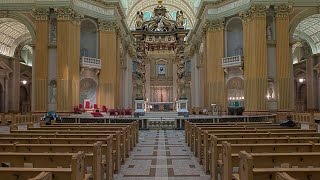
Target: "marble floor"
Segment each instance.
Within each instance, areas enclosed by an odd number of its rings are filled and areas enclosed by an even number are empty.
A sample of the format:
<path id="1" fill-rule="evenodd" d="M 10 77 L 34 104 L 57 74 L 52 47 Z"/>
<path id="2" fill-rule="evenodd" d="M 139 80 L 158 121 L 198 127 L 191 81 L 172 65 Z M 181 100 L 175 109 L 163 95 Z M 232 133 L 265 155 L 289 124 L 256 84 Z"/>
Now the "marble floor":
<path id="1" fill-rule="evenodd" d="M 119 173 L 114 175 L 114 180 L 209 180 L 210 176 L 205 174 L 202 167 L 195 158 L 193 154 L 184 142 L 184 131 L 166 130 L 151 130 L 147 131 L 140 131 L 139 143 L 130 154 L 124 165 L 122 165 Z"/>

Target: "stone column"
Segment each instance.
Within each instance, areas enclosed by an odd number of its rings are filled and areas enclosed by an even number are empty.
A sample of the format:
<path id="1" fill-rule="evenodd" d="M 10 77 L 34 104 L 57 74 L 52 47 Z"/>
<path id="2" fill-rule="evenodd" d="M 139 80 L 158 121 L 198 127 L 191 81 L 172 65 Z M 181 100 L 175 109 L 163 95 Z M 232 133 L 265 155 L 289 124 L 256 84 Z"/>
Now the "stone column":
<path id="1" fill-rule="evenodd" d="M 33 89 L 34 95 L 32 96 L 33 102 L 31 103 L 35 106 L 32 109 L 36 112 L 46 112 L 48 109 L 48 30 L 49 24 L 48 19 L 49 9 L 41 8 L 33 10 L 33 14 L 36 20 L 35 23 L 36 29 L 37 29 L 35 45 L 35 57 L 33 63 L 33 75 L 32 73 L 33 78 L 34 90 Z"/>
<path id="2" fill-rule="evenodd" d="M 225 87 L 224 78 L 224 71 L 221 65 L 222 58 L 224 57 L 224 19 L 219 19 L 221 20 L 207 21 L 206 43 L 205 57 L 206 57 L 205 63 L 206 63 L 205 67 L 206 77 L 206 86 L 208 89 L 204 92 L 206 92 L 205 97 L 207 97 L 205 100 L 205 107 L 210 108 L 212 103 L 216 104 L 221 105 L 225 111 L 225 96 L 224 91 Z"/>
<path id="3" fill-rule="evenodd" d="M 10 74 L 9 83 L 9 89 L 8 87 L 9 93 L 9 97 L 11 98 L 8 98 L 9 104 L 9 111 L 14 112 L 19 112 L 20 108 L 19 109 L 20 102 L 19 104 L 20 98 L 20 83 L 21 85 L 20 78 L 20 59 L 16 58 L 12 59 L 10 59 L 10 63 L 11 69 L 14 71 Z"/>
<path id="4" fill-rule="evenodd" d="M 56 8 L 55 10 L 57 17 L 57 80 L 56 97 L 57 103 L 57 112 L 72 112 L 74 106 L 79 104 L 79 79 L 80 74 L 79 70 L 80 54 L 80 24 L 82 15 L 79 14 L 69 8 Z"/>
<path id="5" fill-rule="evenodd" d="M 291 49 L 289 47 L 289 16 L 291 9 L 288 5 L 280 5 L 276 6 L 275 5 L 276 21 L 276 73 L 277 91 L 276 89 L 277 95 L 277 106 L 278 112 L 285 112 L 292 111 L 292 91 L 293 93 L 292 84 L 293 82 L 291 77 L 292 71 L 292 61 L 289 53 Z"/>
<path id="6" fill-rule="evenodd" d="M 115 21 L 108 21 L 99 19 L 98 24 L 99 22 L 99 57 L 101 60 L 101 68 L 99 76 L 99 101 L 100 106 L 105 105 L 109 108 L 117 108 L 117 96 L 116 98 L 117 92 L 117 71 L 119 71 L 117 68 L 117 37 L 116 28 L 117 26 Z"/>
<path id="7" fill-rule="evenodd" d="M 262 113 L 267 111 L 267 103 L 266 99 L 267 91 L 267 51 L 266 28 L 266 16 L 267 6 L 257 5 L 251 7 L 248 11 L 240 15 L 243 20 L 244 51 L 244 85 L 245 97 L 244 104 L 246 113 L 257 113 L 261 112 Z"/>
<path id="8" fill-rule="evenodd" d="M 316 99 L 315 96 L 315 84 L 316 86 L 314 79 L 314 72 L 313 67 L 314 61 L 312 56 L 309 56 L 306 61 L 306 76 L 307 94 L 307 110 L 314 110 L 315 106 Z"/>

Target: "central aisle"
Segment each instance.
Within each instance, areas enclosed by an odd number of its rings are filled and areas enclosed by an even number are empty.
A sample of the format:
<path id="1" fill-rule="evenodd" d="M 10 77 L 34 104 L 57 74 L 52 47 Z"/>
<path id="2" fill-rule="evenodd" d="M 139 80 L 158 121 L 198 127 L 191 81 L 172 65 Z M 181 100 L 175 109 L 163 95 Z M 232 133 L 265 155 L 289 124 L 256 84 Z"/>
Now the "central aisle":
<path id="1" fill-rule="evenodd" d="M 149 131 L 140 131 L 139 143 L 131 153 L 125 164 L 123 164 L 119 173 L 114 175 L 115 180 L 155 180 L 209 180 L 210 176 L 205 174 L 201 165 L 197 161 L 192 153 L 184 142 L 184 131 L 166 130 L 151 130 Z"/>

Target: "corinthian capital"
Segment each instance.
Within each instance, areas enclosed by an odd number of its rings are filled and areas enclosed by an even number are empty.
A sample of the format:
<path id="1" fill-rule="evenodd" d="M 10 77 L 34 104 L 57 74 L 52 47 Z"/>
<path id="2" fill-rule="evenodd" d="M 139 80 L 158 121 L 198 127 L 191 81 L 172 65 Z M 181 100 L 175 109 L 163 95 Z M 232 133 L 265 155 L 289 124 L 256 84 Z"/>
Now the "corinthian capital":
<path id="1" fill-rule="evenodd" d="M 240 13 L 239 15 L 243 21 L 245 23 L 246 23 L 252 20 L 253 18 L 258 17 L 262 17 L 262 18 L 266 17 L 267 12 L 269 8 L 269 6 L 261 5 L 254 5 L 252 6 L 251 6 L 249 10 L 245 12 Z"/>
<path id="2" fill-rule="evenodd" d="M 73 12 L 72 8 L 55 8 L 54 10 L 56 14 L 57 18 L 57 20 L 71 20 L 71 19 Z"/>
<path id="3" fill-rule="evenodd" d="M 223 18 L 224 19 L 212 20 L 206 20 L 206 21 L 203 27 L 203 33 L 206 33 L 208 29 L 209 30 L 217 31 L 219 30 L 223 30 L 225 25 L 225 19 Z"/>
<path id="4" fill-rule="evenodd" d="M 107 20 L 99 19 L 98 22 L 98 26 L 99 30 L 106 31 L 117 31 L 119 28 L 117 23 L 116 20 Z"/>
<path id="5" fill-rule="evenodd" d="M 266 17 L 267 12 L 269 8 L 269 6 L 261 5 L 255 5 L 251 6 L 250 10 L 252 14 L 253 17 Z"/>
<path id="6" fill-rule="evenodd" d="M 32 9 L 32 13 L 33 17 L 35 17 L 36 20 L 40 20 L 44 21 L 48 20 L 49 10 L 48 8 L 34 8 L 36 9 Z"/>
<path id="7" fill-rule="evenodd" d="M 289 17 L 289 16 L 292 11 L 292 6 L 286 5 L 287 4 L 282 4 L 280 5 L 276 5 L 275 8 L 275 13 L 276 17 Z"/>

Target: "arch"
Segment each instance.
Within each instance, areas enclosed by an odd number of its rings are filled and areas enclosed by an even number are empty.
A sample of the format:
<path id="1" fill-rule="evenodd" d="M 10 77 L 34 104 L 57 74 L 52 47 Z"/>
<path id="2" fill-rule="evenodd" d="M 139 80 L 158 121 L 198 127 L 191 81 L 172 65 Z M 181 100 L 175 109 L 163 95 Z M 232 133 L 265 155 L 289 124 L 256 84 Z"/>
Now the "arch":
<path id="1" fill-rule="evenodd" d="M 80 50 L 81 54 L 85 49 L 86 53 L 87 51 L 86 56 L 97 58 L 98 56 L 98 49 L 99 44 L 98 39 L 98 27 L 97 23 L 94 20 L 87 18 L 81 21 L 80 34 Z"/>
<path id="2" fill-rule="evenodd" d="M 157 6 L 159 4 L 155 1 L 145 0 L 141 0 L 137 1 L 133 1 L 129 6 L 127 12 L 127 18 L 128 16 L 127 22 L 129 26 L 129 27 L 133 27 L 135 15 L 137 11 L 153 11 L 153 8 Z M 184 14 L 190 24 L 190 27 L 193 27 L 195 20 L 196 15 L 194 10 L 187 1 L 183 0 L 177 2 L 171 1 L 165 1 L 165 2 L 161 4 L 166 7 L 169 11 L 170 12 L 174 10 L 180 10 L 184 11 Z"/>
<path id="3" fill-rule="evenodd" d="M 293 18 L 292 19 L 289 24 L 289 33 L 290 37 L 293 37 L 294 32 L 297 27 L 299 23 L 308 17 L 316 14 L 319 14 L 319 9 L 316 7 L 312 7 L 314 8 L 309 8 L 304 10 L 299 13 Z"/>
<path id="4" fill-rule="evenodd" d="M 227 57 L 239 55 L 243 55 L 243 28 L 242 21 L 240 17 L 233 17 L 229 19 L 228 19 L 225 25 L 225 56 Z"/>
<path id="5" fill-rule="evenodd" d="M 317 33 L 319 33 L 319 28 L 311 26 L 308 26 L 308 24 L 312 23 L 313 20 L 312 17 L 318 15 L 318 20 L 320 17 L 319 11 L 318 7 L 312 7 L 314 8 L 310 8 L 303 10 L 296 15 L 290 22 L 289 27 L 289 34 L 291 38 L 297 36 L 301 38 L 308 42 L 308 43 L 312 49 L 312 53 L 315 54 L 320 53 L 320 42 L 319 37 L 314 37 L 312 36 L 317 36 Z M 301 26 L 299 25 L 302 24 Z"/>

